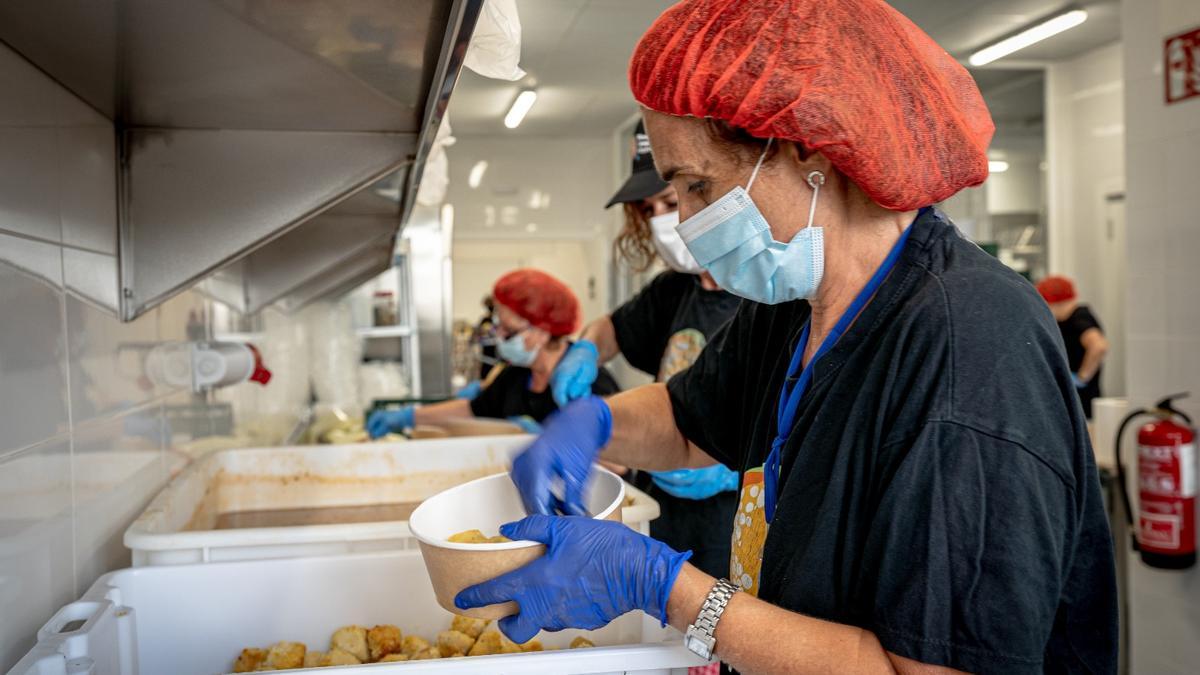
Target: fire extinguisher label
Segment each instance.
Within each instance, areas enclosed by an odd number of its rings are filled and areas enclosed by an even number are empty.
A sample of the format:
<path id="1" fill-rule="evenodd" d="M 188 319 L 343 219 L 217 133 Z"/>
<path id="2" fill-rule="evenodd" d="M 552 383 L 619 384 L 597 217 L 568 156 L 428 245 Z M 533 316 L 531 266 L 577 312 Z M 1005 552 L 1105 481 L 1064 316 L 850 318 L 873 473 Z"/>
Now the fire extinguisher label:
<path id="1" fill-rule="evenodd" d="M 1145 547 L 1174 550 L 1179 548 L 1181 542 L 1182 518 L 1174 515 L 1143 513 L 1140 514 L 1138 539 L 1140 544 Z"/>
<path id="2" fill-rule="evenodd" d="M 1191 444 L 1174 446 L 1157 446 L 1143 445 L 1139 446 L 1139 487 L 1141 492 L 1166 497 L 1187 498 L 1196 496 L 1195 446 Z"/>

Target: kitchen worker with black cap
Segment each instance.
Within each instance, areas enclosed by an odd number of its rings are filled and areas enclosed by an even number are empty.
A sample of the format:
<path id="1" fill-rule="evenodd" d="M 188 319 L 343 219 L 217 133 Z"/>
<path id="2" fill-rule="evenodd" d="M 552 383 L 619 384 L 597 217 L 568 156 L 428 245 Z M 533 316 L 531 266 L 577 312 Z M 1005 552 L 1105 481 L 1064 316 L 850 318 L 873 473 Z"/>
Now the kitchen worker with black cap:
<path id="1" fill-rule="evenodd" d="M 675 230 L 679 223 L 675 189 L 658 175 L 643 124 L 639 123 L 634 138 L 632 173 L 606 207 L 622 203 L 626 220 L 615 247 L 635 271 L 646 270 L 657 256 L 670 268 L 658 275 L 634 297 L 610 314 L 590 323 L 560 361 L 550 381 L 559 405 L 589 395 L 599 366 L 621 353 L 632 366 L 663 382 L 692 365 L 716 330 L 734 314 L 741 299 L 721 289 L 693 258 Z M 659 502 L 662 514 L 650 524 L 650 535 L 678 550 L 692 550 L 692 564 L 709 574 L 724 575 L 729 570 L 733 515 L 737 505 L 738 474 L 721 464 L 703 468 L 686 468 L 663 472 L 640 473 L 633 480 Z"/>
<path id="2" fill-rule="evenodd" d="M 1030 284 L 965 239 L 934 205 L 986 179 L 992 120 L 970 74 L 928 36 L 882 0 L 684 0 L 666 11 L 641 39 L 630 64 L 631 89 L 642 107 L 658 168 L 680 193 L 680 235 L 719 285 L 747 299 L 692 366 L 664 384 L 647 385 L 610 398 L 588 397 L 570 403 L 514 462 L 511 474 L 532 516 L 500 528 L 508 538 L 547 543 L 545 557 L 457 595 L 460 609 L 515 600 L 520 610 L 498 627 L 519 642 L 544 629 L 593 628 L 635 608 L 685 631 L 687 648 L 744 672 L 1115 673 L 1118 636 L 1113 549 L 1088 433 L 1053 317 Z M 583 491 L 595 458 L 655 470 L 725 464 L 743 473 L 730 579 L 717 580 L 686 562 L 689 555 L 616 524 L 580 517 Z"/>

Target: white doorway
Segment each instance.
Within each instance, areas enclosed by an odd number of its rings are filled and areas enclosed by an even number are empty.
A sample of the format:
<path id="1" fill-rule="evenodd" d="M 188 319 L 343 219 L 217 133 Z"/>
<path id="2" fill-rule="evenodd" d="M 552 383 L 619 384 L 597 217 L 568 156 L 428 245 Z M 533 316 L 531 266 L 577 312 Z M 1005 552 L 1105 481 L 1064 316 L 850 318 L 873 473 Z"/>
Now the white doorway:
<path id="1" fill-rule="evenodd" d="M 1125 341 L 1126 293 L 1127 289 L 1126 206 L 1124 192 L 1112 192 L 1103 196 L 1103 220 L 1099 245 L 1099 296 L 1090 300 L 1084 297 L 1084 302 L 1091 302 L 1110 344 L 1110 350 L 1104 364 L 1101 386 L 1104 397 L 1126 396 L 1126 350 Z"/>

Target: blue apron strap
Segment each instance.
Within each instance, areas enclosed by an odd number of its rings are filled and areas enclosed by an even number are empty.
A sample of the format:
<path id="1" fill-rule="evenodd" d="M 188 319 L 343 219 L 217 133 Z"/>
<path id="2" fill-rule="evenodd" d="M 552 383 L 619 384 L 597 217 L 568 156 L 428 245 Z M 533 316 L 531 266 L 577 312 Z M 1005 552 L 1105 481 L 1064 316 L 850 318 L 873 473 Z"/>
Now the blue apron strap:
<path id="1" fill-rule="evenodd" d="M 769 524 L 773 519 L 779 490 L 782 451 L 790 435 L 800 403 L 813 378 L 813 367 L 818 360 L 833 347 L 873 297 L 898 261 L 912 229 L 911 224 L 902 234 L 878 269 L 839 319 L 831 333 L 825 337 L 811 361 L 802 367 L 803 355 L 807 348 L 810 334 L 810 323 L 805 324 L 790 361 L 786 378 L 781 392 L 777 416 L 777 433 L 764 466 L 764 515 Z M 923 208 L 918 217 L 924 213 Z"/>

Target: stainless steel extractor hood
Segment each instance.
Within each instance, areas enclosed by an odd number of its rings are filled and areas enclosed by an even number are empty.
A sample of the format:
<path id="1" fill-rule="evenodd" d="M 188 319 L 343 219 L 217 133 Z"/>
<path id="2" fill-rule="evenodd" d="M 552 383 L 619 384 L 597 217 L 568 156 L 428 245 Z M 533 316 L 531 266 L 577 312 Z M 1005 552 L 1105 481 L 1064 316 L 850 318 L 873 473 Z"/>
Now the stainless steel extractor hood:
<path id="1" fill-rule="evenodd" d="M 395 235 L 412 207 L 422 167 L 456 81 L 483 0 L 8 0 L 0 4 L 0 40 L 110 120 L 117 140 L 117 268 L 115 275 L 92 274 L 87 279 L 117 278 L 117 289 L 83 289 L 87 298 L 115 298 L 114 311 L 127 321 L 216 272 L 204 288 L 240 310 L 252 312 L 273 303 L 295 306 L 382 271 L 390 264 Z M 371 186 L 382 180 L 401 185 L 400 203 L 375 196 Z"/>

